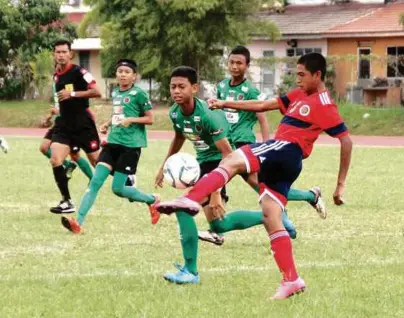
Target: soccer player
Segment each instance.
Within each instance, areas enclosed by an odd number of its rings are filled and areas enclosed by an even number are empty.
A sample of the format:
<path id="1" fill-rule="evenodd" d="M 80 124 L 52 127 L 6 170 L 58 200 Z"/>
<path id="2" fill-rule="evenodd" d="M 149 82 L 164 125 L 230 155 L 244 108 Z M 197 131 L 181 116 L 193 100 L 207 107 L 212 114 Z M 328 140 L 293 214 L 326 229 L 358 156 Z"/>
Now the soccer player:
<path id="1" fill-rule="evenodd" d="M 246 76 L 250 63 L 250 52 L 245 46 L 236 46 L 230 53 L 228 59 L 228 71 L 232 77 L 225 79 L 218 84 L 217 89 L 217 98 L 220 100 L 234 101 L 249 100 L 265 100 L 267 96 L 261 93 Z M 255 124 L 259 121 L 263 141 L 269 140 L 269 126 L 266 117 L 264 113 L 256 113 L 247 111 L 228 108 L 223 108 L 226 118 L 230 125 L 229 140 L 230 138 L 237 149 L 245 145 L 255 143 L 256 139 L 254 128 Z M 318 187 L 314 187 L 308 191 L 304 191 L 296 189 L 291 189 L 288 195 L 288 200 L 293 201 L 307 201 L 313 206 L 322 218 L 326 218 L 326 212 L 325 205 L 321 197 L 321 191 Z M 198 235 L 200 239 L 221 246 L 224 242 L 224 236 L 217 234 L 211 228 L 207 231 L 199 231 Z M 257 191 L 256 182 L 256 178 L 248 179 L 248 173 L 242 177 Z M 285 222 L 292 223 L 287 219 L 286 212 L 283 216 Z M 291 223 L 289 228 L 295 228 Z M 296 236 L 295 232 L 292 237 Z"/>
<path id="2" fill-rule="evenodd" d="M 85 69 L 77 65 L 71 64 L 72 55 L 70 42 L 65 40 L 59 40 L 54 45 L 54 56 L 56 64 L 56 72 L 54 77 L 57 97 L 59 102 L 60 110 L 60 116 L 56 118 L 52 136 L 51 153 L 51 157 L 50 162 L 52 166 L 56 183 L 62 196 L 61 202 L 56 206 L 49 209 L 53 213 L 71 213 L 75 212 L 75 207 L 71 199 L 68 184 L 68 179 L 63 164 L 64 161 L 69 154 L 71 148 L 75 146 L 84 149 L 90 162 L 94 166 L 99 154 L 100 142 L 96 126 L 93 118 L 89 110 L 89 98 L 101 97 L 100 92 L 92 75 Z"/>
<path id="3" fill-rule="evenodd" d="M 4 137 L 2 136 L 0 136 L 0 147 L 4 153 L 7 153 L 9 151 L 9 147 L 8 143 Z"/>
<path id="4" fill-rule="evenodd" d="M 80 156 L 80 148 L 76 146 L 71 147 L 70 156 L 71 160 L 65 159 L 63 163 L 66 173 L 67 178 L 70 179 L 73 172 L 78 166 L 87 177 L 91 180 L 93 173 L 91 166 L 87 160 Z M 53 104 L 49 111 L 42 121 L 43 126 L 48 127 L 52 125 L 52 121 L 59 116 L 59 102 L 56 93 L 56 89 L 55 84 L 52 85 L 53 95 Z M 40 145 L 39 149 L 41 153 L 45 156 L 50 159 L 51 157 L 51 151 L 50 147 L 52 142 L 52 136 L 54 131 L 53 127 L 48 129 Z"/>
<path id="5" fill-rule="evenodd" d="M 198 89 L 198 82 L 196 70 L 187 66 L 180 66 L 172 71 L 170 83 L 170 90 L 171 96 L 175 103 L 171 108 L 169 114 L 175 133 L 166 157 L 159 170 L 156 177 L 156 186 L 163 186 L 163 170 L 164 162 L 172 155 L 180 151 L 186 138 L 193 143 L 201 170 L 201 177 L 217 168 L 222 158 L 232 152 L 232 147 L 227 137 L 228 133 L 228 124 L 223 111 L 219 110 L 213 111 L 209 109 L 206 102 L 193 97 Z M 180 211 L 176 213 L 177 220 L 179 224 L 181 242 L 185 263 L 183 268 L 179 268 L 178 272 L 168 273 L 163 277 L 168 281 L 176 283 L 199 283 L 199 277 L 197 269 L 198 235 L 196 224 L 192 216 Z M 209 224 L 221 218 L 224 211 L 222 202 L 227 200 L 226 190 L 223 186 L 220 191 L 212 192 L 203 199 L 203 208 Z M 253 220 L 248 222 L 259 222 L 256 216 L 251 214 Z"/>
<path id="6" fill-rule="evenodd" d="M 159 212 L 169 214 L 175 211 L 182 211 L 194 216 L 199 210 L 199 203 L 212 192 L 222 187 L 236 174 L 257 172 L 260 184 L 260 194 L 259 199 L 264 213 L 264 224 L 269 236 L 274 259 L 282 274 L 283 278 L 279 288 L 271 299 L 284 299 L 301 292 L 306 288 L 305 282 L 298 275 L 293 256 L 291 242 L 288 234 L 282 224 L 281 214 L 287 203 L 287 195 L 291 185 L 298 177 L 302 168 L 302 160 L 310 155 L 315 141 L 323 131 L 334 137 L 339 139 L 341 145 L 340 164 L 336 188 L 333 195 L 334 203 L 338 205 L 344 203 L 342 198 L 351 158 L 352 144 L 347 127 L 339 114 L 337 106 L 332 100 L 329 93 L 325 87 L 324 81 L 326 70 L 326 59 L 319 53 L 309 53 L 299 58 L 297 65 L 297 79 L 298 89 L 276 100 L 236 102 L 224 101 L 217 101 L 213 103 L 217 108 L 227 107 L 260 112 L 270 110 L 280 109 L 284 116 L 273 139 L 264 142 L 243 146 L 223 160 L 220 166 L 198 182 L 185 196 L 170 202 L 162 202 L 156 206 Z"/>
<path id="7" fill-rule="evenodd" d="M 119 85 L 112 93 L 113 112 L 112 118 L 101 126 L 101 132 L 105 134 L 110 126 L 107 143 L 102 150 L 95 169 L 94 176 L 91 180 L 89 186 L 82 199 L 79 209 L 77 219 L 62 217 L 62 223 L 64 227 L 73 232 L 80 233 L 82 225 L 97 196 L 98 192 L 111 172 L 114 171 L 112 190 L 117 196 L 127 198 L 132 201 L 146 203 L 149 207 L 152 224 L 157 224 L 160 214 L 153 207 L 159 200 L 158 195 L 146 194 L 131 186 L 125 185 L 129 175 L 135 174 L 141 153 L 141 148 L 147 147 L 146 125 L 152 125 L 153 119 L 152 106 L 147 94 L 134 84 L 137 74 L 135 61 L 128 59 L 120 59 L 116 65 L 116 75 Z"/>

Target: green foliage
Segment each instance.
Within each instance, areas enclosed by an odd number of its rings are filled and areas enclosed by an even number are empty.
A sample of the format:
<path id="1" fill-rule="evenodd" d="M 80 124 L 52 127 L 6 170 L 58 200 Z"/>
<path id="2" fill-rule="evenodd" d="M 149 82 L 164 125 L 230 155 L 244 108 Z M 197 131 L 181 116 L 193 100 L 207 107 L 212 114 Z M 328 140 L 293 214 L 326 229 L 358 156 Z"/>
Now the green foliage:
<path id="1" fill-rule="evenodd" d="M 35 88 L 38 93 L 40 97 L 46 100 L 49 99 L 49 94 L 46 94 L 49 89 L 52 78 L 54 67 L 54 63 L 53 59 L 52 52 L 47 50 L 48 51 L 43 51 L 39 53 L 34 56 L 34 60 L 30 64 L 32 71 Z"/>
<path id="2" fill-rule="evenodd" d="M 24 0 L 11 2 L 7 0 L 0 0 L 0 77 L 7 81 L 11 78 L 20 82 L 23 93 L 16 92 L 11 95 L 19 95 L 23 97 L 30 85 L 33 75 L 29 65 L 35 60 L 35 55 L 43 51 L 50 50 L 54 41 L 62 38 L 72 40 L 76 37 L 75 26 L 62 22 L 63 16 L 60 12 L 61 0 Z M 3 92 L 4 87 L 0 89 L 0 96 L 10 95 Z"/>
<path id="3" fill-rule="evenodd" d="M 261 0 L 213 0 L 209 1 L 199 0 L 118 0 L 114 1 L 100 0 L 90 0 L 86 2 L 94 8 L 90 21 L 86 19 L 85 24 L 95 22 L 102 25 L 101 35 L 105 52 L 102 57 L 104 73 L 110 75 L 111 65 L 118 59 L 124 57 L 137 59 L 143 77 L 152 78 L 159 82 L 163 90 L 167 90 L 169 75 L 173 68 L 180 65 L 189 65 L 197 69 L 201 79 L 208 80 L 216 80 L 218 76 L 218 66 L 221 60 L 223 47 L 229 47 L 239 44 L 247 43 L 251 35 L 259 33 L 267 35 L 270 39 L 276 39 L 279 35 L 279 31 L 272 23 L 251 17 L 258 11 L 262 4 Z M 167 91 L 162 93 L 167 96 Z"/>
<path id="4" fill-rule="evenodd" d="M 404 13 L 401 13 L 399 18 L 399 22 L 404 28 Z"/>

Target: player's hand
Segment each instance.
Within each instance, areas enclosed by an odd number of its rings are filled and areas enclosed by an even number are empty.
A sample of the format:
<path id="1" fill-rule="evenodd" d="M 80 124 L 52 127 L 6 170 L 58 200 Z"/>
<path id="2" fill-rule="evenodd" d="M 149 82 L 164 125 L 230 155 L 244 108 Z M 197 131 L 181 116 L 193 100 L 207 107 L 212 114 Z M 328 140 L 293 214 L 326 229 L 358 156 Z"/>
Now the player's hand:
<path id="1" fill-rule="evenodd" d="M 336 189 L 333 195 L 334 204 L 340 206 L 338 205 L 343 205 L 345 202 L 342 196 L 344 190 L 344 186 L 342 185 L 337 185 Z"/>
<path id="2" fill-rule="evenodd" d="M 52 122 L 52 116 L 50 115 L 46 115 L 48 116 L 44 116 L 41 120 L 41 126 L 45 128 L 47 128 L 51 126 Z"/>
<path id="3" fill-rule="evenodd" d="M 107 123 L 105 123 L 101 125 L 99 129 L 100 133 L 103 134 L 107 134 L 109 126 L 109 124 Z"/>
<path id="4" fill-rule="evenodd" d="M 220 192 L 216 192 L 218 191 L 211 193 L 211 196 L 209 204 L 209 209 L 210 207 L 215 218 L 220 220 L 224 217 L 225 213 L 226 212 Z"/>
<path id="5" fill-rule="evenodd" d="M 158 172 L 155 178 L 155 188 L 161 187 L 159 188 L 162 188 L 163 187 L 164 179 L 163 167 L 161 167 L 158 171 Z"/>
<path id="6" fill-rule="evenodd" d="M 209 108 L 212 109 L 220 109 L 224 108 L 224 103 L 226 102 L 221 100 L 215 99 L 209 99 L 208 102 Z"/>
<path id="7" fill-rule="evenodd" d="M 61 101 L 67 100 L 71 98 L 70 93 L 71 92 L 64 89 L 60 91 L 57 94 L 58 100 Z"/>
<path id="8" fill-rule="evenodd" d="M 120 123 L 119 125 L 124 127 L 126 128 L 132 124 L 133 123 L 131 119 L 129 118 L 125 118 L 127 119 L 123 119 Z"/>
<path id="9" fill-rule="evenodd" d="M 59 114 L 59 110 L 57 108 L 53 107 L 52 106 L 49 110 L 49 113 L 51 116 Z"/>

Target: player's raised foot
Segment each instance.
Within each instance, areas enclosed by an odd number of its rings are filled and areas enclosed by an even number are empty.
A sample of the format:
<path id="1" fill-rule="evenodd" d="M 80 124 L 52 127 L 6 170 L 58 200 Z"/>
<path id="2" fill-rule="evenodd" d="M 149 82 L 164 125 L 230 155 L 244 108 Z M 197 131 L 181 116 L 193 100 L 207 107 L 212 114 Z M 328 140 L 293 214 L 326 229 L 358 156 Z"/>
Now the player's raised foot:
<path id="1" fill-rule="evenodd" d="M 171 214 L 177 211 L 181 211 L 189 214 L 193 216 L 197 214 L 199 212 L 200 206 L 197 202 L 191 200 L 185 197 L 181 197 L 170 201 L 165 201 L 161 202 L 156 205 L 157 210 L 161 213 L 170 215 Z"/>
<path id="2" fill-rule="evenodd" d="M 305 292 L 304 291 L 306 287 L 305 282 L 299 276 L 295 281 L 291 282 L 287 281 L 282 281 L 274 296 L 270 297 L 271 300 L 279 300 L 286 299 L 296 294 L 301 294 L 299 293 Z"/>
<path id="3" fill-rule="evenodd" d="M 224 236 L 218 234 L 210 230 L 206 231 L 198 231 L 198 238 L 203 241 L 209 242 L 219 246 L 223 245 L 225 240 Z"/>
<path id="4" fill-rule="evenodd" d="M 9 149 L 9 147 L 8 143 L 5 138 L 0 136 L 0 147 L 4 153 L 8 153 Z"/>
<path id="5" fill-rule="evenodd" d="M 81 232 L 81 228 L 78 222 L 73 218 L 62 217 L 61 220 L 62 225 L 67 229 L 72 232 L 75 233 L 79 233 Z"/>
<path id="6" fill-rule="evenodd" d="M 286 210 L 282 212 L 282 220 L 283 224 L 291 239 L 295 239 L 297 236 L 297 232 L 295 227 L 291 220 L 288 217 Z"/>
<path id="7" fill-rule="evenodd" d="M 179 284 L 196 284 L 200 283 L 200 279 L 199 274 L 194 274 L 188 271 L 189 270 L 185 267 L 186 266 L 182 267 L 178 264 L 174 264 L 174 265 L 178 270 L 177 272 L 169 273 L 164 274 L 163 278 L 168 281 L 172 283 Z"/>
<path id="8" fill-rule="evenodd" d="M 153 204 L 149 205 L 149 210 L 151 218 L 151 222 L 153 225 L 158 223 L 158 222 L 160 218 L 160 212 L 156 209 L 156 205 L 160 202 L 160 196 L 157 194 L 153 194 L 154 198 L 155 196 L 155 201 Z"/>
<path id="9" fill-rule="evenodd" d="M 65 171 L 67 179 L 70 180 L 72 177 L 74 171 L 77 167 L 77 163 L 73 162 L 75 161 L 70 161 L 69 165 L 66 168 L 65 166 Z"/>
<path id="10" fill-rule="evenodd" d="M 72 201 L 70 200 L 64 200 L 60 201 L 59 205 L 50 208 L 50 212 L 57 214 L 70 213 L 74 213 L 76 210 L 74 205 Z"/>
<path id="11" fill-rule="evenodd" d="M 322 200 L 322 196 L 321 189 L 318 187 L 316 186 L 310 189 L 310 190 L 315 196 L 315 201 L 312 203 L 310 203 L 312 207 L 316 210 L 320 218 L 325 219 L 326 219 L 327 215 L 327 212 L 325 204 L 323 198 Z"/>

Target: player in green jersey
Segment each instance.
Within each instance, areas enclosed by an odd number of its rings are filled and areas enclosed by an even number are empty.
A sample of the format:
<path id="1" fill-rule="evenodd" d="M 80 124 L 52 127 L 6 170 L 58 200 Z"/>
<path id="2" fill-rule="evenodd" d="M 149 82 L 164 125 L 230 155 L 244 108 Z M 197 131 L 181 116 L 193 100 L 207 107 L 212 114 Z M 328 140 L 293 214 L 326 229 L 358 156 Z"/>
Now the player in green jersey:
<path id="1" fill-rule="evenodd" d="M 113 113 L 111 119 L 100 127 L 103 134 L 110 128 L 107 143 L 103 148 L 98 159 L 93 178 L 92 178 L 88 188 L 82 199 L 78 213 L 77 219 L 62 217 L 62 223 L 64 227 L 73 232 L 79 233 L 86 216 L 93 204 L 100 189 L 111 172 L 114 172 L 112 187 L 113 193 L 120 197 L 128 198 L 131 201 L 146 203 L 149 207 L 152 223 L 153 224 L 157 223 L 160 216 L 158 212 L 154 209 L 154 205 L 159 201 L 158 195 L 146 194 L 135 188 L 125 185 L 128 175 L 135 174 L 141 153 L 141 148 L 147 147 L 147 138 L 145 125 L 151 125 L 153 122 L 152 106 L 148 96 L 143 90 L 134 85 L 136 78 L 136 64 L 134 60 L 122 59 L 117 62 L 116 69 L 116 74 L 119 85 L 112 93 Z"/>
<path id="2" fill-rule="evenodd" d="M 0 147 L 4 153 L 7 153 L 9 151 L 9 147 L 8 143 L 4 137 L 2 136 L 0 136 Z"/>
<path id="3" fill-rule="evenodd" d="M 261 93 L 246 76 L 250 63 L 250 52 L 245 46 L 236 46 L 230 53 L 228 59 L 228 71 L 232 77 L 225 79 L 218 84 L 217 89 L 217 98 L 221 100 L 235 101 L 250 100 L 265 100 L 267 96 Z M 230 125 L 230 131 L 229 138 L 237 149 L 247 144 L 255 143 L 256 139 L 254 128 L 258 120 L 260 125 L 262 137 L 264 141 L 269 139 L 269 126 L 264 113 L 254 113 L 246 111 L 224 108 L 226 118 Z M 321 191 L 318 187 L 314 187 L 308 191 L 304 191 L 296 189 L 290 189 L 288 196 L 288 201 L 305 201 L 309 203 L 318 211 L 320 215 L 325 215 L 325 205 L 321 196 Z M 224 242 L 224 236 L 215 233 L 212 228 L 207 231 L 199 231 L 198 235 L 200 239 L 221 246 Z M 256 181 L 252 179 L 248 180 L 246 175 L 242 177 L 253 187 Z M 286 213 L 283 216 L 285 225 L 289 223 Z M 259 211 L 254 211 L 254 213 L 259 213 Z M 291 224 L 288 229 L 293 227 Z M 293 236 L 292 237 L 296 236 L 296 232 Z"/>

